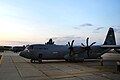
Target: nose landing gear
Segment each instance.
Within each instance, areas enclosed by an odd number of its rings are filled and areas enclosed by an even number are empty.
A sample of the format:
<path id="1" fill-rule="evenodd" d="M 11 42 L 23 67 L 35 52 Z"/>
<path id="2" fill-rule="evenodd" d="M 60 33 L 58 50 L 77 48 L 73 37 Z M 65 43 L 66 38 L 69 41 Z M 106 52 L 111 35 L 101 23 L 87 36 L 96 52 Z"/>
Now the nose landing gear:
<path id="1" fill-rule="evenodd" d="M 31 59 L 30 61 L 31 63 L 35 63 L 35 61 L 39 61 L 37 62 L 42 63 L 42 54 L 39 54 L 37 59 Z"/>
<path id="2" fill-rule="evenodd" d="M 35 60 L 33 59 L 30 60 L 31 63 L 35 63 Z"/>

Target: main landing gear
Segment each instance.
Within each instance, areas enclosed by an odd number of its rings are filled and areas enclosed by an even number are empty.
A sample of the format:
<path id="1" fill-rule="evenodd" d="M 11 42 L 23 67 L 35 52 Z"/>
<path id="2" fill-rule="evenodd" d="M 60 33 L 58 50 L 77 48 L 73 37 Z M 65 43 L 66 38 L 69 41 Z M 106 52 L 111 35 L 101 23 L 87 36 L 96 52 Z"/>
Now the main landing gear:
<path id="1" fill-rule="evenodd" d="M 35 60 L 31 59 L 30 61 L 31 63 L 35 63 Z"/>
<path id="2" fill-rule="evenodd" d="M 38 59 L 39 63 L 42 63 L 42 54 L 39 54 Z"/>
<path id="3" fill-rule="evenodd" d="M 42 54 L 39 54 L 38 57 L 38 59 L 31 59 L 30 61 L 31 63 L 35 63 L 37 61 L 40 63 L 42 63 Z"/>
<path id="4" fill-rule="evenodd" d="M 100 61 L 102 67 L 103 65 L 103 57 L 100 57 Z"/>

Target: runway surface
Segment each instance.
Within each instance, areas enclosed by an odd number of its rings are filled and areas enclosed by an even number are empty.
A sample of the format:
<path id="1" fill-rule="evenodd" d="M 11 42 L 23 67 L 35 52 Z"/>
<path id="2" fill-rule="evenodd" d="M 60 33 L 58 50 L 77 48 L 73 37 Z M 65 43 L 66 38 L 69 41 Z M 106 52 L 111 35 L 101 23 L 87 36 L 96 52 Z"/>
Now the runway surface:
<path id="1" fill-rule="evenodd" d="M 1 64 L 0 65 L 0 80 L 120 80 L 120 72 L 117 72 L 116 60 L 120 59 L 120 54 L 114 54 L 112 53 L 103 55 L 104 62 L 102 67 L 100 63 L 99 60 L 84 60 L 86 61 L 82 63 L 78 62 L 77 63 L 67 62 L 63 60 L 52 60 L 54 61 L 44 60 L 43 63 L 30 63 L 28 59 L 23 58 L 19 56 L 18 55 L 18 54 L 10 52 L 3 52 L 5 53 L 0 53 L 1 54 L 3 55 L 3 59 Z"/>

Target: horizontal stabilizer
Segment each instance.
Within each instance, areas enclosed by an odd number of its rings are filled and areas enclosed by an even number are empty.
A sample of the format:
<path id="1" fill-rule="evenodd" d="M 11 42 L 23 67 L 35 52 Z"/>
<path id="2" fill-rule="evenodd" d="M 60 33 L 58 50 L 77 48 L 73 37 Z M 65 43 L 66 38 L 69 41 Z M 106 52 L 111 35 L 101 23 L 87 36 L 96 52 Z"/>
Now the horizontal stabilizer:
<path id="1" fill-rule="evenodd" d="M 117 48 L 120 49 L 120 45 L 101 45 L 102 48 L 115 48 L 113 49 Z"/>

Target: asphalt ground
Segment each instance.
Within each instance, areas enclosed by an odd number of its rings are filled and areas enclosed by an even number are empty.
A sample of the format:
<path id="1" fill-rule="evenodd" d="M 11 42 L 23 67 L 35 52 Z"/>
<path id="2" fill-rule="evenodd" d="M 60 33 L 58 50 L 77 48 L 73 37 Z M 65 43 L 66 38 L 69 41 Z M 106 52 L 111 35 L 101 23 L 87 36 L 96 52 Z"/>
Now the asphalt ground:
<path id="1" fill-rule="evenodd" d="M 117 71 L 117 67 L 116 62 L 119 58 L 120 60 L 120 54 L 107 53 L 104 55 L 103 56 L 103 66 L 101 66 L 100 60 L 89 60 L 89 59 L 82 63 L 80 62 L 75 63 L 71 62 L 67 62 L 63 60 L 44 60 L 43 63 L 37 63 L 39 62 L 33 63 L 29 63 L 31 62 L 27 59 L 20 57 L 18 54 L 14 53 L 7 51 L 9 52 L 0 53 L 3 57 L 1 61 L 0 68 L 0 80 L 120 80 L 120 72 Z"/>

